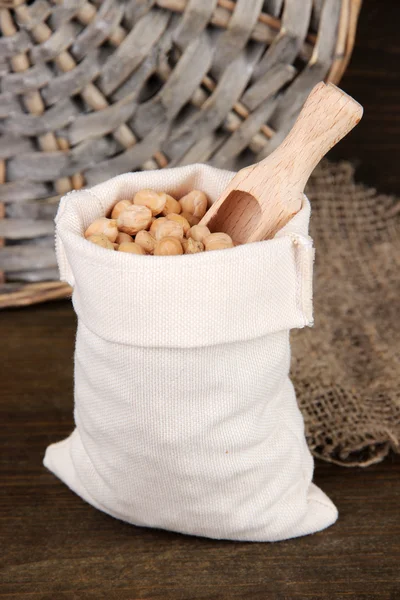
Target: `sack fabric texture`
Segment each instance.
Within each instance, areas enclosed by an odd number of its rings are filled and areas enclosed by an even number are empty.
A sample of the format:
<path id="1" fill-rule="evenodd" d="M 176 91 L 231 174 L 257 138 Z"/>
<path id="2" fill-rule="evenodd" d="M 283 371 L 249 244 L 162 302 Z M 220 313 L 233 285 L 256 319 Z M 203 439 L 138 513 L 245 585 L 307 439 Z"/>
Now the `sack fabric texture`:
<path id="1" fill-rule="evenodd" d="M 139 256 L 108 251 L 86 241 L 82 233 L 95 218 L 105 215 L 114 203 L 144 187 L 167 191 L 179 197 L 192 189 L 203 189 L 214 202 L 234 174 L 203 165 L 121 175 L 89 190 L 71 193 L 62 199 L 56 220 L 56 246 L 61 278 L 73 286 L 73 302 L 78 318 L 75 358 L 75 429 L 69 438 L 48 447 L 43 463 L 82 498 L 104 512 L 137 525 L 156 527 L 213 538 L 249 541 L 276 541 L 313 533 L 335 523 L 338 511 L 324 493 L 312 483 L 313 460 L 305 439 L 304 424 L 289 377 L 290 357 L 289 330 L 312 325 L 312 274 L 314 251 L 308 232 L 310 206 L 306 196 L 300 211 L 272 240 L 240 246 L 233 249 L 176 257 Z"/>

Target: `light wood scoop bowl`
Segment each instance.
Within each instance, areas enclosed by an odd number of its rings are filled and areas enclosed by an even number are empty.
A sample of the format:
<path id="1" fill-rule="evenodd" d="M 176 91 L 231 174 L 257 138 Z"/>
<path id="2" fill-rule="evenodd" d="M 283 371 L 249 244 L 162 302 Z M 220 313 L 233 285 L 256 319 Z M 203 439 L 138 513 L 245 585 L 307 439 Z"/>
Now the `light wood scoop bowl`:
<path id="1" fill-rule="evenodd" d="M 322 157 L 358 123 L 362 117 L 363 109 L 361 105 L 334 85 L 321 82 L 314 87 L 307 99 L 292 129 L 278 148 L 268 157 L 256 164 L 240 170 L 232 180 L 221 196 L 210 208 L 200 223 L 208 226 L 211 232 L 220 231 L 230 235 L 235 244 L 240 244 L 263 240 L 272 238 L 301 208 L 303 191 L 311 173 Z"/>

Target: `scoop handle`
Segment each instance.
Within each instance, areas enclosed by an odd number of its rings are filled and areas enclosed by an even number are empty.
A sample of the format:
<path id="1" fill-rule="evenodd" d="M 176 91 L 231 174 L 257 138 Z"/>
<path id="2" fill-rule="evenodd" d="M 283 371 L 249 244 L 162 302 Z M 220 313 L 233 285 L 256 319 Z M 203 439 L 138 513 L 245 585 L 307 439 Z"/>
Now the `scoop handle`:
<path id="1" fill-rule="evenodd" d="M 313 89 L 307 99 L 292 129 L 278 148 L 269 156 L 256 166 L 261 170 L 279 165 L 280 172 L 285 171 L 285 179 L 288 186 L 295 187 L 297 192 L 302 192 L 313 170 L 327 152 L 347 134 L 361 119 L 363 112 L 362 106 L 351 97 L 331 83 L 327 84 L 320 82 Z"/>

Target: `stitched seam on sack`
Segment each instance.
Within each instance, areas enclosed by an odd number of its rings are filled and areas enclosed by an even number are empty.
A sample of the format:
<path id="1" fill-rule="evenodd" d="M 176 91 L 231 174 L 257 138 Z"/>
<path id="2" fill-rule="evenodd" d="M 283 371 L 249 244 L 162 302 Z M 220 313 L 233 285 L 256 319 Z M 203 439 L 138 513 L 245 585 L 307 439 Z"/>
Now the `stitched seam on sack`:
<path id="1" fill-rule="evenodd" d="M 312 282 L 307 282 L 307 286 L 304 286 L 304 281 L 307 277 L 312 276 L 312 269 L 310 274 L 304 266 L 308 266 L 307 246 L 310 246 L 310 252 L 314 250 L 311 237 L 304 242 L 302 236 L 298 234 L 289 233 L 289 236 L 292 240 L 296 266 L 296 302 L 303 319 L 303 325 L 306 326 L 312 323 L 312 319 L 307 319 L 307 313 L 312 311 Z M 310 286 L 311 298 L 309 298 L 308 289 Z"/>
<path id="2" fill-rule="evenodd" d="M 299 277 L 298 276 L 299 284 L 299 294 L 298 298 L 300 305 L 300 307 L 302 314 L 304 325 L 305 326 L 307 325 L 308 321 L 306 316 L 305 301 L 304 278 L 305 276 L 303 259 L 305 258 L 303 254 L 304 250 L 300 243 L 298 247 L 300 253 Z"/>
<path id="3" fill-rule="evenodd" d="M 304 327 L 306 325 L 306 321 L 303 309 L 302 296 L 302 264 L 301 259 L 298 265 L 298 253 L 302 251 L 298 248 L 300 247 L 300 243 L 297 237 L 294 240 L 292 237 L 294 247 L 294 251 L 296 266 L 295 270 L 296 272 L 296 302 L 300 312 L 302 315 L 303 323 Z"/>
<path id="4" fill-rule="evenodd" d="M 313 325 L 313 283 L 312 279 L 313 275 L 313 263 L 315 250 L 313 246 L 308 247 L 305 243 L 302 247 L 301 274 L 302 272 L 301 294 L 302 308 L 306 325 Z"/>

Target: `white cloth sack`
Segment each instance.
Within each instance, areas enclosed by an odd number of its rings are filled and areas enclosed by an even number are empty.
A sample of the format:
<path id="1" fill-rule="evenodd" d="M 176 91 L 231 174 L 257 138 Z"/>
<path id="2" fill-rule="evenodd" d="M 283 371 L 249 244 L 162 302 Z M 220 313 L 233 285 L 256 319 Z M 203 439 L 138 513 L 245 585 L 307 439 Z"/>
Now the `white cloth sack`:
<path id="1" fill-rule="evenodd" d="M 232 249 L 175 257 L 142 256 L 108 251 L 84 240 L 83 231 L 94 219 L 104 215 L 113 204 L 142 188 L 165 190 L 178 197 L 192 189 L 203 189 L 214 202 L 234 174 L 200 164 L 173 169 L 125 174 L 87 190 L 70 193 L 62 199 L 56 219 L 56 243 L 61 279 L 73 285 L 73 304 L 78 317 L 75 357 L 75 431 L 64 441 L 48 446 L 43 464 L 91 505 L 115 517 L 136 524 L 215 538 L 254 541 L 276 541 L 316 532 L 336 522 L 337 510 L 324 493 L 312 483 L 313 461 L 305 440 L 303 421 L 288 374 L 290 361 L 289 329 L 312 325 L 312 240 L 307 236 L 310 207 L 305 197 L 302 209 L 273 240 L 249 244 Z"/>

